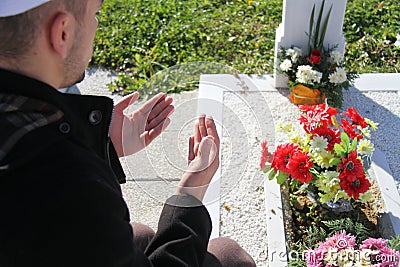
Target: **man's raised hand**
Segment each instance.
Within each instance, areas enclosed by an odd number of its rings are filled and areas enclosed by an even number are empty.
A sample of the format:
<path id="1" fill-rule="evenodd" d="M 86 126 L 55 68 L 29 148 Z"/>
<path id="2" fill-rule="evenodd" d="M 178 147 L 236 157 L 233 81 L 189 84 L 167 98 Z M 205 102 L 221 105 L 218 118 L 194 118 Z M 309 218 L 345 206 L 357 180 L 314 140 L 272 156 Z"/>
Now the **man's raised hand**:
<path id="1" fill-rule="evenodd" d="M 186 171 L 178 185 L 177 194 L 190 194 L 202 201 L 209 184 L 210 184 L 211 180 L 219 166 L 219 158 L 220 140 L 217 132 L 215 123 L 212 117 L 206 117 L 205 115 L 201 115 L 195 125 L 194 135 L 189 138 L 189 154 L 188 158 L 189 162 L 188 170 Z"/>
<path id="2" fill-rule="evenodd" d="M 123 98 L 115 104 L 114 111 L 110 128 L 110 137 L 119 157 L 130 155 L 139 151 L 151 143 L 156 137 L 160 135 L 165 128 L 169 125 L 170 121 L 169 117 L 174 110 L 172 103 L 172 98 L 167 96 L 163 93 L 158 94 L 146 102 L 138 109 L 129 114 L 125 114 L 124 111 L 139 98 L 139 93 L 136 92 Z"/>

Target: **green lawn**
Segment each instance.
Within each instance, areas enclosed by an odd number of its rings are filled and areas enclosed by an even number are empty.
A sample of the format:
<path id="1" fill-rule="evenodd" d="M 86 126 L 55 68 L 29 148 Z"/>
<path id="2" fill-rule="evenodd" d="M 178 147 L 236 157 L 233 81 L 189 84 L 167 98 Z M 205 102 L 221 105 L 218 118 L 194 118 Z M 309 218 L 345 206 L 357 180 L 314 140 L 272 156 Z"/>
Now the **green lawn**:
<path id="1" fill-rule="evenodd" d="M 178 64 L 197 61 L 217 62 L 231 66 L 246 74 L 258 74 L 273 73 L 273 62 L 275 31 L 281 21 L 282 0 L 256 1 L 166 0 L 106 0 L 99 18 L 100 26 L 96 40 L 93 65 L 105 67 L 121 73 L 120 81 L 110 86 L 111 90 L 123 90 L 127 92 L 136 90 L 156 72 Z M 375 0 L 348 0 L 344 28 L 347 43 L 346 60 L 347 67 L 360 73 L 371 72 L 400 72 L 399 58 L 400 48 L 394 46 L 396 36 L 400 31 L 400 7 L 397 0 L 389 0 L 382 2 Z"/>

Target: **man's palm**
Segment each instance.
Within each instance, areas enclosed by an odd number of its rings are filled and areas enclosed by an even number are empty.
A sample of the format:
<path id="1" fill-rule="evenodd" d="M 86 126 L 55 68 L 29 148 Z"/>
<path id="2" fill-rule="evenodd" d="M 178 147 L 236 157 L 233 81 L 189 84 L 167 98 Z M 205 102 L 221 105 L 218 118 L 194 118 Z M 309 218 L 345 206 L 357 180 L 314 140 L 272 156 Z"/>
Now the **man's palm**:
<path id="1" fill-rule="evenodd" d="M 139 151 L 151 143 L 170 123 L 169 115 L 173 112 L 174 108 L 171 104 L 173 99 L 164 95 L 163 93 L 158 94 L 146 102 L 138 109 L 129 114 L 125 114 L 124 111 L 139 98 L 139 94 L 136 92 L 117 102 L 115 106 L 110 131 L 110 136 L 119 157 L 130 155 Z"/>

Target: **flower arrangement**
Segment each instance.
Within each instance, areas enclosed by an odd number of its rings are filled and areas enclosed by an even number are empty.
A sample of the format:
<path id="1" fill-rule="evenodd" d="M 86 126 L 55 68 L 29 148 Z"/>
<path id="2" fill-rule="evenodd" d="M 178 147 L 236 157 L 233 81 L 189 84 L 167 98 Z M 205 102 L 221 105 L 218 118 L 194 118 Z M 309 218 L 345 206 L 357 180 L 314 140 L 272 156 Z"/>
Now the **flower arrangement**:
<path id="1" fill-rule="evenodd" d="M 332 7 L 332 5 L 325 20 L 321 21 L 324 7 L 324 2 L 323 0 L 315 28 L 314 23 L 315 4 L 310 17 L 308 40 L 308 51 L 298 47 L 293 46 L 289 49 L 281 48 L 278 54 L 278 62 L 277 71 L 287 76 L 289 85 L 292 91 L 291 96 L 291 100 L 296 104 L 314 104 L 323 103 L 325 96 L 329 105 L 338 108 L 342 107 L 343 97 L 342 88 L 348 90 L 354 80 L 358 75 L 355 73 L 345 71 L 344 64 L 344 57 L 340 52 L 336 51 L 337 45 L 325 48 L 323 45 L 327 27 Z M 303 102 L 300 97 L 297 103 L 294 98 L 296 94 L 301 93 L 300 89 L 313 101 L 314 97 L 318 102 Z M 295 87 L 299 85 L 303 85 L 300 87 Z"/>
<path id="2" fill-rule="evenodd" d="M 309 191 L 313 192 L 318 195 L 320 203 L 335 203 L 341 200 L 348 200 L 353 199 L 365 202 L 371 198 L 371 194 L 368 190 L 371 184 L 366 175 L 366 168 L 363 158 L 371 156 L 374 150 L 374 146 L 369 139 L 371 130 L 376 130 L 378 125 L 367 118 L 362 117 L 354 108 L 350 108 L 341 114 L 340 122 L 336 117 L 338 110 L 325 104 L 308 106 L 304 105 L 299 105 L 300 116 L 298 120 L 299 124 L 297 128 L 291 124 L 277 126 L 286 133 L 290 142 L 278 145 L 273 153 L 269 152 L 266 141 L 262 143 L 262 152 L 260 166 L 261 170 L 268 174 L 270 180 L 275 179 L 280 185 L 296 183 Z"/>
<path id="3" fill-rule="evenodd" d="M 357 267 L 366 266 L 378 266 L 397 267 L 400 259 L 400 253 L 394 249 L 387 247 L 387 241 L 381 238 L 369 238 L 365 240 L 357 247 L 355 236 L 346 233 L 346 231 L 342 231 L 337 233 L 333 236 L 326 239 L 325 242 L 321 242 L 316 248 L 307 250 L 305 254 L 307 267 L 321 267 L 325 266 L 329 267 L 342 266 L 353 266 Z"/>

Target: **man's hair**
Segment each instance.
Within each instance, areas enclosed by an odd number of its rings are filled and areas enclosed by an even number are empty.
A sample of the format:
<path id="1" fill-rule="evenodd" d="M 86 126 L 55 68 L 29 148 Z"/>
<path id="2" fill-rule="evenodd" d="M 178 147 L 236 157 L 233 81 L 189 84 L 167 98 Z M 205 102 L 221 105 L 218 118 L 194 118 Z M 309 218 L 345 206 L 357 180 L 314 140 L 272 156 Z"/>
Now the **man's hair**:
<path id="1" fill-rule="evenodd" d="M 54 8 L 60 5 L 65 5 L 67 11 L 73 14 L 78 22 L 81 23 L 86 12 L 87 0 L 54 0 L 26 12 L 15 16 L 7 17 L 0 17 L 0 60 L 5 59 L 11 60 L 23 57 L 33 45 L 44 26 L 47 17 Z"/>

